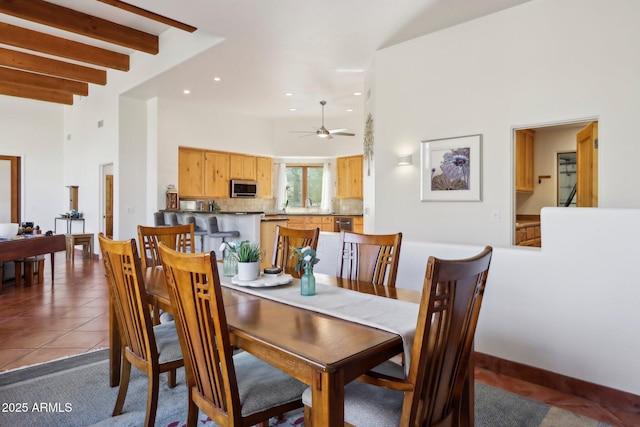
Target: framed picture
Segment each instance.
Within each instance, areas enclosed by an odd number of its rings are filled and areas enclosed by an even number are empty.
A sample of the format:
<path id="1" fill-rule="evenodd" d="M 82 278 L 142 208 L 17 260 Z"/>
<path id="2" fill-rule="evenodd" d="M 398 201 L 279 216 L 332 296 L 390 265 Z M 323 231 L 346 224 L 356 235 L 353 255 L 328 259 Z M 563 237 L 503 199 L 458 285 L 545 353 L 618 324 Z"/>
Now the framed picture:
<path id="1" fill-rule="evenodd" d="M 481 201 L 481 152 L 482 134 L 422 141 L 421 146 L 421 201 Z"/>

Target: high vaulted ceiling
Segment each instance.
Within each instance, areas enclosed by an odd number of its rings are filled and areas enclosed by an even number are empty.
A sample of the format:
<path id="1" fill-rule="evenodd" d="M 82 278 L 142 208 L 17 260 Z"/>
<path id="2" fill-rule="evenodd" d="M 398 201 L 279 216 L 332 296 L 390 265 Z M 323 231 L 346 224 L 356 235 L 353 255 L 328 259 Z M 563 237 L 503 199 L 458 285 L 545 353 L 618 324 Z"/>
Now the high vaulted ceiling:
<path id="1" fill-rule="evenodd" d="M 167 29 L 177 27 L 187 31 L 195 29 L 224 38 L 223 42 L 190 60 L 130 91 L 127 95 L 144 98 L 154 97 L 188 98 L 196 102 L 206 102 L 232 112 L 262 117 L 286 117 L 319 116 L 319 100 L 327 99 L 326 116 L 345 116 L 349 108 L 357 112 L 364 108 L 364 97 L 352 95 L 364 90 L 364 73 L 356 71 L 369 68 L 376 50 L 510 7 L 528 0 L 339 0 L 129 0 L 130 9 L 117 0 L 0 0 L 0 94 L 71 104 L 74 95 L 91 96 L 91 86 L 108 84 L 108 73 L 127 71 L 130 55 L 137 51 L 153 55 L 158 49 L 158 36 Z"/>
<path id="2" fill-rule="evenodd" d="M 41 0 L 0 0 L 0 11 L 5 17 L 0 24 L 0 42 L 7 47 L 0 46 L 0 94 L 22 97 L 64 104 L 73 104 L 73 95 L 87 96 L 89 92 L 89 84 L 107 84 L 107 69 L 129 71 L 129 51 L 138 51 L 157 55 L 159 48 L 158 34 L 117 23 L 115 19 L 121 13 L 133 14 L 140 23 L 144 20 L 159 22 L 193 32 L 195 28 L 117 0 L 98 0 L 106 6 L 103 13 L 110 18 L 103 19 L 97 14 L 91 14 Z"/>

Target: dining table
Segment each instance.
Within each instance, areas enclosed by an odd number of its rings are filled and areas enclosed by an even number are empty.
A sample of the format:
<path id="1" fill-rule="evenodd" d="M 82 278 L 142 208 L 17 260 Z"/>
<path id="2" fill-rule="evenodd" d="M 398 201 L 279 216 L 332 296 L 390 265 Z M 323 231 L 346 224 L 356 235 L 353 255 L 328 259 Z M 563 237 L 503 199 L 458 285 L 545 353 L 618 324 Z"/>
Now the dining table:
<path id="1" fill-rule="evenodd" d="M 266 295 L 225 285 L 225 278 L 221 278 L 226 317 L 232 345 L 248 352 L 312 387 L 312 424 L 318 426 L 344 426 L 344 386 L 377 365 L 403 353 L 404 349 L 403 338 L 399 334 L 324 313 L 272 300 Z M 330 286 L 412 303 L 419 304 L 421 295 L 419 291 L 401 288 L 393 288 L 316 273 L 316 282 L 325 286 Z M 150 304 L 168 312 L 172 310 L 163 270 L 159 267 L 145 269 L 144 276 L 146 290 Z M 115 387 L 119 381 L 120 363 L 120 344 L 116 321 L 111 314 L 110 341 L 110 384 Z M 473 426 L 473 381 L 467 381 L 464 401 L 461 407 L 461 418 L 464 425 Z M 293 278 L 287 286 L 300 289 L 299 279 Z M 468 375 L 474 371 L 471 363 Z"/>
<path id="2" fill-rule="evenodd" d="M 55 264 L 54 260 L 55 252 L 66 251 L 66 239 L 65 235 L 24 234 L 8 239 L 0 239 L 0 263 L 12 261 L 16 260 L 50 253 L 52 284 L 54 279 L 54 268 Z"/>

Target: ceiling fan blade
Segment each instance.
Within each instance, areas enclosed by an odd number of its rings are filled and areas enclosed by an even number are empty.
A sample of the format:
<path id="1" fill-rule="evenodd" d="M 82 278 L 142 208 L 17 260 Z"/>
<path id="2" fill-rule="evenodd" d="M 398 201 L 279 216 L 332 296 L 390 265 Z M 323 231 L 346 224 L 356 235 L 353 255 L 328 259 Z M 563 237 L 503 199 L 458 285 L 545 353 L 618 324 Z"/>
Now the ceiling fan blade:
<path id="1" fill-rule="evenodd" d="M 330 131 L 331 136 L 332 135 L 345 136 L 355 136 L 355 133 L 346 132 L 342 132 L 342 131 L 337 130 L 335 131 Z"/>

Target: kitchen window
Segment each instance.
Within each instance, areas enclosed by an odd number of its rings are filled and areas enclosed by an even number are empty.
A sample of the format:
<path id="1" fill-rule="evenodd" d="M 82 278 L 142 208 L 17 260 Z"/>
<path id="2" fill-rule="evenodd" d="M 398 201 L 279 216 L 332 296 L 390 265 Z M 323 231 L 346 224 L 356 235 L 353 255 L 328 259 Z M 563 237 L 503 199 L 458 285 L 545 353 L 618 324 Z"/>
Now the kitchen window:
<path id="1" fill-rule="evenodd" d="M 287 197 L 290 207 L 319 207 L 321 203 L 322 193 L 323 169 L 323 165 L 293 165 L 286 167 L 287 189 Z"/>

